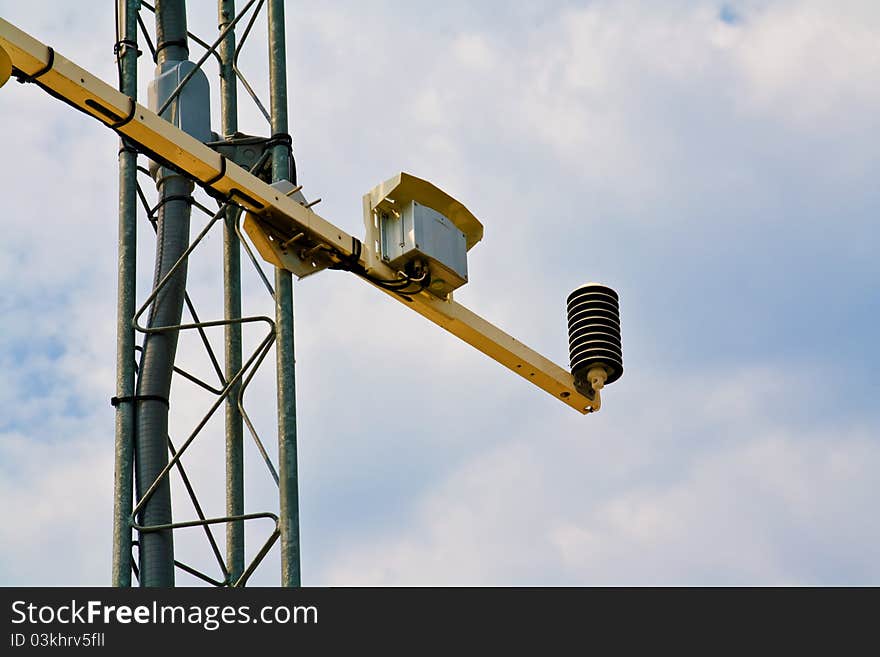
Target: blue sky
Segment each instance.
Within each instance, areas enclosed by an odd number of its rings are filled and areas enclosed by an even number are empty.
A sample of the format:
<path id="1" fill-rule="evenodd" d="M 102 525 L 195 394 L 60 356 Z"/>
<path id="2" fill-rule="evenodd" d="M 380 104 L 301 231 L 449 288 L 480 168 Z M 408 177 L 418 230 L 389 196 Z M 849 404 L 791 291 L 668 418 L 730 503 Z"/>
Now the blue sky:
<path id="1" fill-rule="evenodd" d="M 880 430 L 874 325 L 878 318 L 877 212 L 880 7 L 868 1 L 610 1 L 545 3 L 538 12 L 527 3 L 288 3 L 290 111 L 300 179 L 321 215 L 360 236 L 360 194 L 401 169 L 435 182 L 468 205 L 486 226 L 484 240 L 469 255 L 470 283 L 456 298 L 563 365 L 567 356 L 564 307 L 566 293 L 585 280 L 603 280 L 620 293 L 626 375 L 608 389 L 601 414 L 581 417 L 424 320 L 342 273 L 329 272 L 296 284 L 297 350 L 304 583 L 311 584 L 876 584 L 880 578 L 874 548 L 880 536 L 876 507 Z M 107 130 L 31 87 L 10 83 L 0 91 L 2 170 L 8 228 L 0 246 L 0 372 L 0 491 L 11 519 L 0 528 L 0 582 L 7 584 L 101 584 L 109 582 L 112 474 L 116 217 L 115 137 Z M 105 5 L 0 2 L 1 15 L 109 81 L 114 81 L 112 15 Z M 222 513 L 222 425 L 215 422 L 186 463 L 213 513 Z M 193 258 L 189 285 L 205 316 L 220 312 L 220 236 L 215 234 Z M 180 443 L 207 401 L 185 384 L 176 384 L 172 430 Z M 252 450 L 248 456 L 248 510 L 272 509 L 274 493 Z M 271 370 L 249 392 L 255 419 L 269 438 L 275 409 Z M 138 234 L 141 299 L 148 291 L 153 254 L 147 226 Z M 256 314 L 272 311 L 253 273 L 246 272 L 245 308 Z M 208 553 L 196 536 L 177 541 L 183 559 L 210 567 Z M 263 47 L 255 37 L 243 65 L 262 90 Z M 215 34 L 215 12 L 192 7 L 189 22 L 201 35 Z M 195 343 L 183 341 L 180 356 L 195 371 L 208 371 Z M 244 98 L 241 129 L 259 134 L 267 129 Z M 277 556 L 258 573 L 258 583 L 277 583 Z M 177 490 L 174 509 L 181 520 L 193 513 Z M 248 530 L 255 551 L 265 527 Z M 142 60 L 143 98 L 151 68 Z"/>

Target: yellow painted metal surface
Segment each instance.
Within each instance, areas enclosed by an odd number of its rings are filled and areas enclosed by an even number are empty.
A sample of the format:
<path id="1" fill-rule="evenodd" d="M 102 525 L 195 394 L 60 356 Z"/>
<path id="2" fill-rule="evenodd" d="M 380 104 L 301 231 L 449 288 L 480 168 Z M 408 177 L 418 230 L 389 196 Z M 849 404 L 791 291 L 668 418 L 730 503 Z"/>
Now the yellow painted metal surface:
<path id="1" fill-rule="evenodd" d="M 336 259 L 350 257 L 355 243 L 352 236 L 232 162 L 224 162 L 218 153 L 179 129 L 58 53 L 54 53 L 51 69 L 40 76 L 39 82 L 74 106 L 109 126 L 125 122 L 116 130 L 150 153 L 175 165 L 216 192 L 232 198 L 250 212 L 243 226 L 261 255 L 273 265 L 285 267 L 281 244 L 299 235 Z M 599 396 L 592 400 L 577 391 L 570 373 L 450 298 L 443 301 L 425 292 L 411 296 L 411 300 L 378 287 L 386 293 L 581 413 L 599 409 Z M 415 199 L 445 215 L 465 233 L 469 249 L 483 236 L 483 227 L 464 205 L 430 183 L 403 172 L 369 192 L 362 201 L 368 230 L 374 209 L 388 197 L 400 202 Z M 0 46 L 17 69 L 29 76 L 45 68 L 50 62 L 50 48 L 0 18 Z M 397 274 L 380 261 L 368 232 L 359 261 L 366 270 L 393 280 Z"/>
<path id="2" fill-rule="evenodd" d="M 462 305 L 450 300 L 442 300 L 426 292 L 413 296 L 410 303 L 395 293 L 376 287 L 386 294 L 394 298 L 501 364 L 531 383 L 583 414 L 600 410 L 600 397 L 598 393 L 592 400 L 577 391 L 570 373 Z"/>
<path id="3" fill-rule="evenodd" d="M 391 199 L 400 207 L 412 200 L 431 208 L 443 215 L 465 234 L 468 251 L 483 238 L 484 227 L 463 204 L 431 183 L 405 172 L 402 172 L 377 186 L 369 192 L 372 207 L 376 208 L 386 198 Z"/>
<path id="4" fill-rule="evenodd" d="M 11 60 L 7 52 L 0 46 L 0 88 L 8 81 L 11 76 L 12 70 L 12 65 Z"/>
<path id="5" fill-rule="evenodd" d="M 304 207 L 232 162 L 223 163 L 220 154 L 177 128 L 140 104 L 134 104 L 132 119 L 117 130 L 160 158 L 168 161 L 200 181 L 214 180 L 209 188 L 225 196 L 230 195 L 243 207 L 258 212 L 265 221 L 282 231 L 304 230 L 329 244 L 344 255 L 351 254 L 352 238 L 309 209 Z M 52 68 L 39 78 L 39 82 L 79 109 L 108 125 L 123 121 L 133 108 L 131 99 L 56 52 Z M 0 46 L 9 53 L 13 65 L 26 74 L 34 74 L 49 63 L 49 49 L 5 20 L 0 19 Z"/>
<path id="6" fill-rule="evenodd" d="M 582 413 L 598 411 L 602 400 L 597 392 L 592 400 L 575 389 L 572 374 L 452 299 L 452 294 L 445 300 L 426 292 L 408 296 L 411 300 L 377 286 L 382 291 L 456 336 L 533 384 Z M 443 213 L 454 212 L 460 229 L 467 232 L 469 248 L 481 238 L 483 233 L 482 224 L 458 201 L 432 184 L 406 173 L 401 173 L 373 188 L 363 198 L 363 209 L 366 234 L 364 245 L 364 258 L 368 271 L 383 278 L 393 280 L 397 273 L 386 265 L 378 253 L 379 229 L 376 215 L 388 198 L 393 199 L 395 205 L 414 200 Z"/>

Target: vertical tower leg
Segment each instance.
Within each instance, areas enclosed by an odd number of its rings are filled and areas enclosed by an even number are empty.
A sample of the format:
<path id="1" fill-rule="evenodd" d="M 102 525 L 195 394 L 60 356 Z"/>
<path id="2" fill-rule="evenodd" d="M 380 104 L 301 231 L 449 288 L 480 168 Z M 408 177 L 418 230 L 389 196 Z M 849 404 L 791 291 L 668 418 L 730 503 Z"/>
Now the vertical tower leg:
<path id="1" fill-rule="evenodd" d="M 135 311 L 136 251 L 136 177 L 137 153 L 127 147 L 124 139 L 120 141 L 119 162 L 119 210 L 118 265 L 116 384 L 116 397 L 133 397 L 135 382 L 135 333 L 132 321 Z M 115 426 L 114 518 L 113 531 L 112 586 L 129 587 L 131 583 L 131 562 L 132 534 L 131 519 L 133 491 L 134 404 L 129 402 L 117 404 Z M 117 33 L 121 43 L 117 44 L 121 75 L 121 91 L 135 99 L 137 93 L 137 14 L 140 0 L 117 0 Z"/>
<path id="2" fill-rule="evenodd" d="M 297 465 L 296 405 L 294 369 L 293 291 L 292 274 L 287 270 L 275 269 L 276 359 L 278 398 L 279 471 L 281 551 L 281 585 L 288 587 L 301 586 Z M 269 0 L 268 11 L 271 122 L 273 134 L 288 133 L 286 81 L 286 56 L 283 0 Z M 281 144 L 273 146 L 273 180 L 290 179 L 289 146 Z"/>
<path id="3" fill-rule="evenodd" d="M 226 516 L 238 516 L 244 514 L 243 428 L 243 424 L 237 401 L 241 384 L 237 382 L 227 398 L 225 408 L 226 452 Z M 236 208 L 229 207 L 226 212 L 224 231 L 224 302 L 225 320 L 241 319 L 240 244 L 235 228 L 239 212 Z M 223 137 L 229 137 L 237 131 L 237 90 L 233 62 L 235 47 L 235 31 L 230 29 L 219 45 L 218 52 L 221 62 L 220 72 L 221 118 Z M 244 569 L 245 540 L 244 521 L 239 520 L 227 524 L 227 565 L 230 583 L 237 582 Z M 242 340 L 241 323 L 230 323 L 225 326 L 225 374 L 227 381 L 233 379 L 242 366 Z M 222 32 L 235 16 L 235 0 L 218 0 L 218 27 Z"/>

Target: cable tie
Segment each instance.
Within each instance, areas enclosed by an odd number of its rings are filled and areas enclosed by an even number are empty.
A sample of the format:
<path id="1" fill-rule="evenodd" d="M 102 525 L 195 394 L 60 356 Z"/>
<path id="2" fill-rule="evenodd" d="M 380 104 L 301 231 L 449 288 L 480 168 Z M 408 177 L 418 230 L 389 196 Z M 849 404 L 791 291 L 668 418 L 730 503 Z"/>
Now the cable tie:
<path id="1" fill-rule="evenodd" d="M 118 41 L 114 44 L 113 51 L 117 58 L 118 59 L 121 51 L 125 48 L 133 48 L 136 52 L 138 56 L 143 55 L 142 51 L 138 48 L 138 44 L 136 41 L 128 39 L 123 39 Z"/>
<path id="2" fill-rule="evenodd" d="M 287 146 L 288 148 L 292 148 L 292 136 L 288 133 L 284 132 L 280 132 L 274 134 L 266 140 L 266 146 L 283 145 Z"/>
<path id="3" fill-rule="evenodd" d="M 156 48 L 156 56 L 158 59 L 158 55 L 164 48 L 172 46 L 179 46 L 183 48 L 189 53 L 188 43 L 186 39 L 177 39 L 175 40 L 171 40 L 163 41 L 158 44 Z"/>
<path id="4" fill-rule="evenodd" d="M 163 403 L 170 408 L 169 400 L 165 397 L 158 395 L 133 395 L 131 396 L 125 396 L 119 397 L 115 396 L 110 399 L 111 406 L 117 407 L 122 403 L 142 401 L 158 401 Z"/>
<path id="5" fill-rule="evenodd" d="M 134 146 L 128 140 L 123 137 L 121 140 L 121 146 L 118 150 L 118 155 L 121 155 L 123 153 L 128 153 L 136 155 L 140 155 L 140 151 Z"/>
<path id="6" fill-rule="evenodd" d="M 191 205 L 194 203 L 194 199 L 191 195 L 183 194 L 176 194 L 174 195 L 162 196 L 156 205 L 150 210 L 149 215 L 151 216 L 155 214 L 161 207 L 167 203 L 175 201 L 184 201 Z"/>

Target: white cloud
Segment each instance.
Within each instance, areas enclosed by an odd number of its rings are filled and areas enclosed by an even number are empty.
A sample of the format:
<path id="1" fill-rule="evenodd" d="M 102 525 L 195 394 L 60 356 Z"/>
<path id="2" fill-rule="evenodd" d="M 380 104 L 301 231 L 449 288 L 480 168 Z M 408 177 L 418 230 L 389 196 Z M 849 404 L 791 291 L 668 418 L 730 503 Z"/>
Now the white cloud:
<path id="1" fill-rule="evenodd" d="M 0 542 L 3 546 L 0 562 L 0 579 L 4 585 L 39 585 L 50 586 L 104 584 L 110 578 L 112 479 L 113 458 L 112 445 L 103 440 L 96 415 L 83 420 L 69 418 L 56 420 L 49 434 L 0 432 L 0 455 L 4 464 L 0 481 L 0 493 L 4 501 L 4 521 L 0 527 Z M 33 426 L 43 428 L 38 421 Z"/>
<path id="2" fill-rule="evenodd" d="M 880 55 L 877 51 L 875 37 L 880 21 L 880 14 L 875 3 L 853 2 L 836 3 L 804 2 L 772 5 L 748 18 L 743 26 L 725 29 L 719 44 L 729 52 L 744 82 L 744 93 L 739 101 L 752 113 L 768 112 L 803 129 L 812 129 L 840 118 L 844 126 L 851 115 L 874 111 L 880 103 L 880 92 L 870 83 L 880 72 Z"/>
<path id="3" fill-rule="evenodd" d="M 776 375 L 770 400 L 755 390 L 747 405 L 724 408 L 703 402 L 724 393 L 739 377 L 685 380 L 677 391 L 675 409 L 663 409 L 662 400 L 640 395 L 639 417 L 627 418 L 625 408 L 612 408 L 598 432 L 594 424 L 575 437 L 567 420 L 534 432 L 528 427 L 506 444 L 498 445 L 464 464 L 419 500 L 416 527 L 361 543 L 357 551 L 340 549 L 325 573 L 329 583 L 366 585 L 413 584 L 704 584 L 708 583 L 839 584 L 875 581 L 879 577 L 870 547 L 877 541 L 880 526 L 870 520 L 870 473 L 880 461 L 880 450 L 869 434 L 859 428 L 805 430 L 798 419 L 787 422 L 768 416 L 774 397 L 790 395 L 797 381 Z M 646 417 L 677 423 L 666 440 L 658 441 Z M 823 566 L 837 561 L 838 541 L 847 543 L 847 563 Z M 768 372 L 745 372 L 744 377 L 767 378 Z"/>

